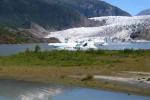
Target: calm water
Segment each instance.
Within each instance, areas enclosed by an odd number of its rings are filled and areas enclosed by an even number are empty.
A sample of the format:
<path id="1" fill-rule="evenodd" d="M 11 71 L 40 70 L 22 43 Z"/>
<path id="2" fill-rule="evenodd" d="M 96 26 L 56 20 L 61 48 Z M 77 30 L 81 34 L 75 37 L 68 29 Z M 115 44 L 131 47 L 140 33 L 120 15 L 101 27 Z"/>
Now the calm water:
<path id="1" fill-rule="evenodd" d="M 49 44 L 23 44 L 19 45 L 21 44 L 17 45 L 19 44 L 15 44 L 13 45 L 0 45 L 0 56 L 10 55 L 15 54 L 19 52 L 24 52 L 27 48 L 31 50 L 33 50 L 36 45 L 39 45 L 40 46 L 42 50 L 50 50 L 55 49 L 49 46 L 47 45 Z M 132 43 L 116 44 L 112 44 L 105 46 L 100 47 L 100 49 L 115 50 L 120 50 L 125 49 L 129 48 L 127 49 L 133 49 L 131 48 L 136 49 L 150 49 L 150 42 L 148 43 Z"/>
<path id="2" fill-rule="evenodd" d="M 115 43 L 108 45 L 100 47 L 100 49 L 113 50 L 117 50 L 130 49 L 150 49 L 150 42 L 142 42 L 144 43 L 140 42 L 142 43 L 119 43 L 121 44 Z"/>
<path id="3" fill-rule="evenodd" d="M 6 80 L 0 80 L 0 100 L 150 100 L 150 97 L 133 95 L 127 95 L 129 94 L 111 92 L 100 90 L 91 89 L 85 88 L 74 87 L 57 85 L 49 84 L 44 84 L 29 82 L 20 81 Z"/>
<path id="4" fill-rule="evenodd" d="M 5 44 L 7 45 L 3 44 L 5 45 L 0 45 L 0 56 L 10 55 L 15 54 L 21 52 L 23 52 L 27 49 L 34 50 L 34 49 L 36 45 L 40 46 L 43 51 L 46 50 L 52 50 L 53 48 L 49 46 L 47 45 L 49 44 L 40 43 L 42 44 L 11 44 L 9 45 Z"/>

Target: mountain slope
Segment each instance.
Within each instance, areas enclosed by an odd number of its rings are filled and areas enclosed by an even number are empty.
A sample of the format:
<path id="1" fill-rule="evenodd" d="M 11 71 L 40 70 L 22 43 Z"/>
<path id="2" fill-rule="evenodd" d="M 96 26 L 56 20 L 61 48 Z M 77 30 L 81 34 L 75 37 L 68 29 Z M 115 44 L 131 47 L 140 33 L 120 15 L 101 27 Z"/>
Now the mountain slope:
<path id="1" fill-rule="evenodd" d="M 112 6 L 109 4 L 105 2 L 97 0 L 0 0 L 0 25 L 6 26 L 5 25 L 13 27 L 22 27 L 29 28 L 31 22 L 36 23 L 48 29 L 62 29 L 70 27 L 87 26 L 91 23 L 89 21 L 86 17 L 106 16 L 109 15 L 126 15 L 128 16 L 129 14 L 116 7 Z"/>
<path id="2" fill-rule="evenodd" d="M 62 5 L 58 3 L 52 2 L 51 3 L 47 3 L 43 0 L 0 0 L 0 24 L 6 26 L 4 25 L 11 26 L 24 26 L 28 27 L 30 26 L 30 22 L 33 22 L 38 24 L 44 27 L 57 28 L 55 29 L 70 27 L 75 26 L 79 26 L 83 24 L 86 19 L 77 12 L 76 11 L 69 8 L 64 5 Z"/>
<path id="3" fill-rule="evenodd" d="M 21 30 L 16 30 L 8 28 L 0 27 L 0 44 L 11 44 L 26 43 L 42 43 L 47 42 L 45 43 L 50 42 L 59 42 L 59 40 L 54 38 L 47 39 L 41 38 L 43 37 L 38 37 L 38 36 L 33 34 L 29 31 L 28 30 L 24 30 L 20 31 Z"/>
<path id="4" fill-rule="evenodd" d="M 146 10 L 140 12 L 138 15 L 150 15 L 150 9 L 146 9 Z"/>
<path id="5" fill-rule="evenodd" d="M 65 4 L 73 8 L 74 9 L 75 9 L 82 14 L 87 17 L 92 17 L 107 16 L 130 16 L 130 14 L 122 10 L 121 9 L 111 5 L 103 1 L 99 0 L 58 0 L 64 2 Z"/>

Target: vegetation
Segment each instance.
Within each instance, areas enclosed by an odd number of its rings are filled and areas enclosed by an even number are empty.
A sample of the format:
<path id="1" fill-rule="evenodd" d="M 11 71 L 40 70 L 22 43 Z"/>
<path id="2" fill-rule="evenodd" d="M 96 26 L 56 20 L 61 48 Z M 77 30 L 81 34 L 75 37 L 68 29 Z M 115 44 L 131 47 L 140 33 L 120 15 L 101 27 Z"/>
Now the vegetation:
<path id="1" fill-rule="evenodd" d="M 87 18 L 91 17 L 102 16 L 106 16 L 115 15 L 119 16 L 120 15 L 124 15 L 128 16 L 131 15 L 122 10 L 107 3 L 103 1 L 95 0 L 26 0 L 26 2 L 25 2 L 22 0 L 6 0 L 1 0 L 0 7 L 1 7 L 0 12 L 3 12 L 1 13 L 0 14 L 0 25 L 2 25 L 12 27 L 20 27 L 29 28 L 32 22 L 49 29 L 55 30 L 57 29 L 61 29 L 73 27 L 77 27 L 85 25 L 85 26 L 89 24 L 89 20 Z M 91 7 L 87 6 L 89 5 L 93 6 Z"/>
<path id="2" fill-rule="evenodd" d="M 38 53 L 38 52 L 42 51 L 41 50 L 40 46 L 36 45 L 35 48 L 34 52 Z M 27 51 L 29 50 L 25 50 Z M 28 53 L 29 53 L 30 52 L 28 52 Z"/>
<path id="3" fill-rule="evenodd" d="M 83 15 L 89 18 L 93 17 L 106 16 L 130 16 L 130 14 L 120 9 L 109 4 L 104 1 L 94 0 L 73 0 L 75 1 L 69 0 L 59 0 L 59 1 L 63 2 L 62 1 L 67 5 L 73 8 L 77 8 L 76 10 L 82 14 Z M 88 6 L 91 5 L 91 7 Z"/>
<path id="4" fill-rule="evenodd" d="M 26 52 L 15 55 L 0 58 L 0 66 L 33 66 L 54 67 L 74 67 L 78 66 L 85 67 L 96 67 L 101 69 L 105 68 L 109 70 L 118 70 L 122 71 L 129 70 L 141 70 L 150 71 L 149 67 L 147 66 L 150 66 L 149 63 L 150 51 L 148 50 L 132 50 L 114 51 L 104 51 L 100 50 L 96 51 L 92 50 L 86 51 L 48 51 L 41 52 L 39 46 L 36 46 L 34 51 L 32 51 L 26 50 Z"/>
<path id="5" fill-rule="evenodd" d="M 36 43 L 51 42 L 59 42 L 58 40 L 54 38 L 50 39 L 47 39 L 39 38 L 36 36 L 31 34 L 30 32 L 26 31 L 20 31 L 14 30 L 10 28 L 5 28 L 7 27 L 0 26 L 0 44 L 14 44 L 29 43 Z"/>
<path id="6" fill-rule="evenodd" d="M 0 12 L 4 12 L 2 13 L 0 13 L 0 25 L 2 25 L 10 27 L 19 27 L 30 28 L 30 23 L 34 22 L 44 27 L 49 29 L 52 28 L 58 29 L 63 28 L 80 25 L 81 24 L 85 22 L 83 21 L 87 19 L 83 17 L 82 17 L 80 13 L 79 13 L 75 10 L 71 9 L 64 4 L 62 4 L 56 1 L 50 0 L 28 0 L 25 2 L 21 0 L 17 0 L 13 1 L 11 0 L 7 0 L 7 2 L 4 1 L 6 0 L 2 0 L 0 4 L 1 7 Z"/>
<path id="7" fill-rule="evenodd" d="M 30 51 L 29 49 L 25 52 L 10 56 L 0 57 L 0 77 L 4 79 L 12 79 L 23 80 L 32 81 L 49 82 L 53 82 L 65 84 L 71 84 L 75 85 L 92 87 L 120 91 L 124 91 L 134 93 L 138 93 L 143 94 L 150 95 L 150 92 L 147 88 L 147 90 L 135 87 L 109 82 L 102 81 L 98 80 L 94 80 L 93 77 L 95 75 L 118 75 L 118 73 L 122 73 L 130 71 L 139 72 L 150 72 L 150 50 L 135 50 L 113 51 L 106 51 L 100 50 L 96 51 L 92 50 L 86 51 L 45 51 L 43 52 L 38 49 L 39 50 Z M 79 78 L 77 77 L 75 76 L 79 76 Z M 34 52 L 37 51 L 39 52 Z"/>
<path id="8" fill-rule="evenodd" d="M 21 37 L 24 37 L 14 32 L 11 32 L 7 29 L 3 27 L 0 27 L 0 43 L 20 43 L 24 41 L 25 40 Z"/>

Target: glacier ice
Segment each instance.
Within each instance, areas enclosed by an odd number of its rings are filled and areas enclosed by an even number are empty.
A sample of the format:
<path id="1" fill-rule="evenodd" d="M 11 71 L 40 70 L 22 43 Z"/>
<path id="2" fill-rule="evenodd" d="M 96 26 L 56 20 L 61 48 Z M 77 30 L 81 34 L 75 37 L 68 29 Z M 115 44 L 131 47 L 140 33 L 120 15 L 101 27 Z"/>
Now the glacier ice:
<path id="1" fill-rule="evenodd" d="M 131 35 L 139 31 L 144 29 L 145 27 L 150 26 L 150 16 L 148 15 L 146 16 L 135 16 L 131 17 L 123 16 L 112 16 L 100 17 L 88 18 L 91 20 L 102 22 L 105 24 L 103 26 L 93 27 L 85 27 L 73 28 L 60 31 L 50 32 L 51 33 L 44 38 L 47 38 L 54 37 L 59 39 L 62 42 L 64 42 L 64 39 L 67 37 L 71 38 L 70 39 L 70 41 L 75 41 L 79 39 L 85 38 L 100 37 L 111 37 L 111 39 L 119 41 L 128 41 L 132 40 Z"/>

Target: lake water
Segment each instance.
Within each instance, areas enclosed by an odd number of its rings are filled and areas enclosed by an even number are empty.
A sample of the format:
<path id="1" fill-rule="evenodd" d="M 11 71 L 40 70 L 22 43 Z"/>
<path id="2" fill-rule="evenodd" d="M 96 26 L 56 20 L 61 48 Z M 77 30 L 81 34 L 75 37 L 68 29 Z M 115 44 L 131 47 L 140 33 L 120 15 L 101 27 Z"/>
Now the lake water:
<path id="1" fill-rule="evenodd" d="M 15 54 L 21 52 L 23 52 L 27 49 L 34 50 L 34 49 L 36 45 L 40 46 L 40 47 L 43 51 L 46 50 L 52 50 L 53 48 L 49 46 L 47 45 L 49 44 L 40 43 L 38 44 L 11 44 L 7 45 L 7 44 L 0 45 L 0 56 L 5 56 Z"/>
<path id="2" fill-rule="evenodd" d="M 55 49 L 49 46 L 47 45 L 49 44 L 14 44 L 12 45 L 0 45 L 0 56 L 3 56 L 15 54 L 19 52 L 24 52 L 27 48 L 31 50 L 33 50 L 36 45 L 39 45 L 40 46 L 42 50 L 51 50 Z M 150 42 L 145 43 L 147 42 L 143 43 L 129 43 L 115 44 L 115 43 L 105 46 L 101 46 L 100 49 L 113 50 L 121 50 L 129 48 L 127 49 L 133 49 L 131 48 L 136 49 L 150 49 Z"/>
<path id="3" fill-rule="evenodd" d="M 0 80 L 0 100 L 150 100 L 150 97 L 134 95 L 130 95 L 122 93 L 110 92 L 102 90 L 91 89 L 85 88 L 76 87 L 66 86 L 59 85 L 47 84 L 38 83 L 21 81 L 7 80 Z"/>

